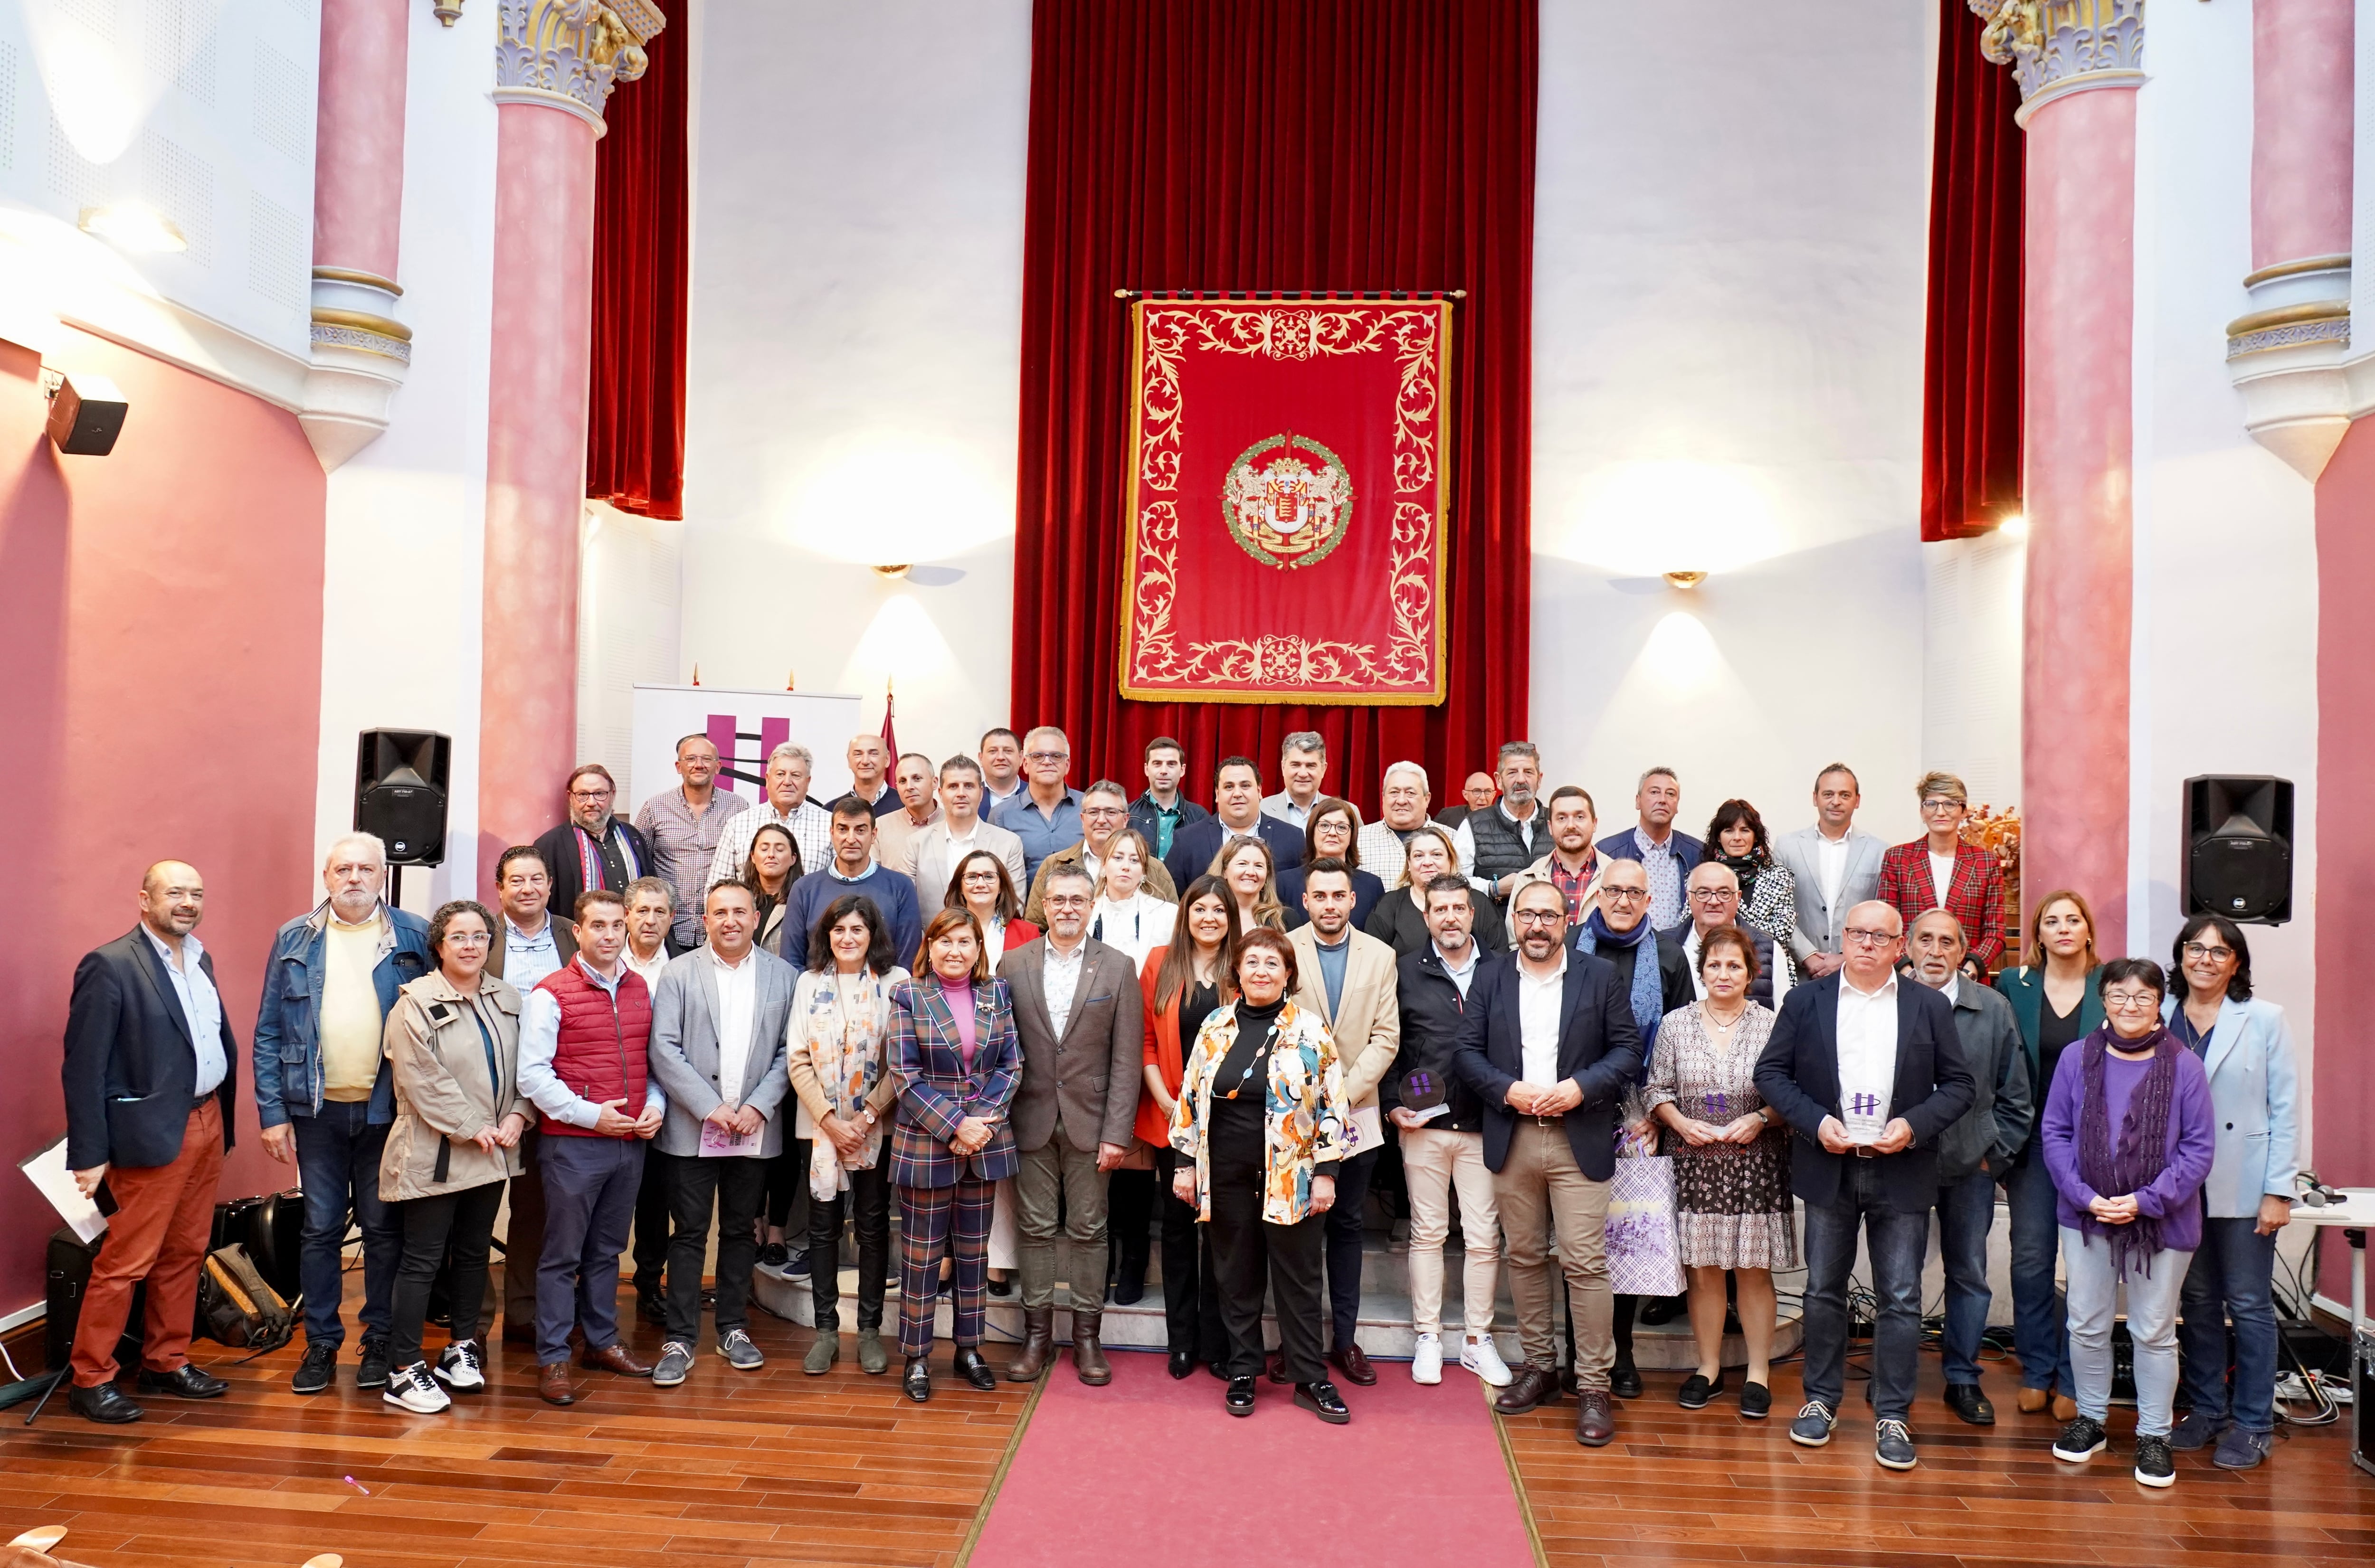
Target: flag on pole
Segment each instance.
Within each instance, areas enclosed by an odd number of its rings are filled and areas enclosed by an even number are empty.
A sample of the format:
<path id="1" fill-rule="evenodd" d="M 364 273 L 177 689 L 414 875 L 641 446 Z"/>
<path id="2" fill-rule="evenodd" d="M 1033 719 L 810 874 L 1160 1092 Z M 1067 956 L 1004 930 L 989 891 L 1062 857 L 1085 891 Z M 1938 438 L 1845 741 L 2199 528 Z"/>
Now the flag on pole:
<path id="1" fill-rule="evenodd" d="M 892 771 L 895 773 L 899 753 L 895 734 L 893 718 L 894 701 L 891 679 L 886 677 L 886 702 L 885 716 L 880 734 Z"/>

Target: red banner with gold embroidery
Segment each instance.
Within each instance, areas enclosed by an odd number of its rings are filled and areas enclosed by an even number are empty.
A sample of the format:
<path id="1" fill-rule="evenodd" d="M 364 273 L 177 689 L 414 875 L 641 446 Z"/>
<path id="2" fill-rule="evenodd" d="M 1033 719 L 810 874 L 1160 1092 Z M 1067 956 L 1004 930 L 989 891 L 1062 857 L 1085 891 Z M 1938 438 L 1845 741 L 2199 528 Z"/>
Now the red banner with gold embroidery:
<path id="1" fill-rule="evenodd" d="M 1121 633 L 1120 695 L 1137 700 L 1428 705 L 1444 700 L 1443 580 L 1450 312 L 1448 301 L 1135 301 L 1132 430 Z"/>

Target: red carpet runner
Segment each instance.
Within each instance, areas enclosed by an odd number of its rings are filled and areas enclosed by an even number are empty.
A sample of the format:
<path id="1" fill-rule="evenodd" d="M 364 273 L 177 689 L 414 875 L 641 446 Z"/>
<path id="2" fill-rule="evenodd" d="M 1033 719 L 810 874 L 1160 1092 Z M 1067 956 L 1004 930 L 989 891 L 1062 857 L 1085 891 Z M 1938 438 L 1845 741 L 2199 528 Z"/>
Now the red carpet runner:
<path id="1" fill-rule="evenodd" d="M 1347 1563 L 1458 1562 L 1463 1568 L 1529 1568 L 1535 1558 L 1489 1411 L 1475 1379 L 1452 1367 L 1437 1388 L 1414 1386 L 1403 1363 L 1380 1363 L 1377 1387 L 1342 1387 L 1353 1422 L 1331 1428 L 1292 1403 L 1292 1388 L 1261 1380 L 1254 1416 L 1234 1419 L 1223 1410 L 1223 1384 L 1204 1372 L 1174 1383 L 1160 1354 L 1114 1352 L 1115 1382 L 1101 1390 L 1080 1385 L 1067 1361 L 1054 1367 L 967 1568 L 1112 1568 L 1116 1563 L 1159 1562 L 1169 1568 L 1342 1568 Z"/>

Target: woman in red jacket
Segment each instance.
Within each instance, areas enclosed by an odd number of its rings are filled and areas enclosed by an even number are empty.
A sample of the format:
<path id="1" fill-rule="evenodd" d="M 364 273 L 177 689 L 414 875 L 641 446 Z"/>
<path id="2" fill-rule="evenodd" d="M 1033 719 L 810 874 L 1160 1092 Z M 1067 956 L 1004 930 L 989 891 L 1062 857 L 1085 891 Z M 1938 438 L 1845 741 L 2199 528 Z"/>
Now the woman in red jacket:
<path id="1" fill-rule="evenodd" d="M 2004 894 L 2002 868 L 1992 852 L 1960 841 L 1959 830 L 1968 814 L 1967 791 L 1962 780 L 1947 772 L 1931 772 L 1917 785 L 1926 837 L 1885 850 L 1875 897 L 1897 909 L 1908 931 L 1916 918 L 1930 909 L 1943 907 L 1960 923 L 1968 940 L 1967 969 L 1982 984 L 2004 959 L 2003 911 Z"/>

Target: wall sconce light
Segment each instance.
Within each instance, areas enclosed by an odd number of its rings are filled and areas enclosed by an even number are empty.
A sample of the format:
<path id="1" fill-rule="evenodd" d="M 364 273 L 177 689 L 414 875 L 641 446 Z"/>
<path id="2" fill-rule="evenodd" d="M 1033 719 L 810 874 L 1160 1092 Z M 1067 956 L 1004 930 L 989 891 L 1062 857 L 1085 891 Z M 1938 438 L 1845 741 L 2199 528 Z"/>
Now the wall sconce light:
<path id="1" fill-rule="evenodd" d="M 1682 590 L 1693 589 L 1707 579 L 1708 573 L 1704 571 L 1670 571 L 1661 574 L 1670 586 Z"/>
<path id="2" fill-rule="evenodd" d="M 880 564 L 871 567 L 874 572 L 887 581 L 904 579 L 911 570 L 911 563 L 900 563 L 896 564 Z"/>
<path id="3" fill-rule="evenodd" d="M 2009 538 L 2025 539 L 2028 532 L 2027 520 L 2023 513 L 2011 513 L 2001 518 L 1997 530 Z"/>
<path id="4" fill-rule="evenodd" d="M 143 203 L 128 201 L 81 209 L 77 228 L 124 251 L 156 253 L 181 253 L 187 249 L 186 238 L 172 221 Z"/>

